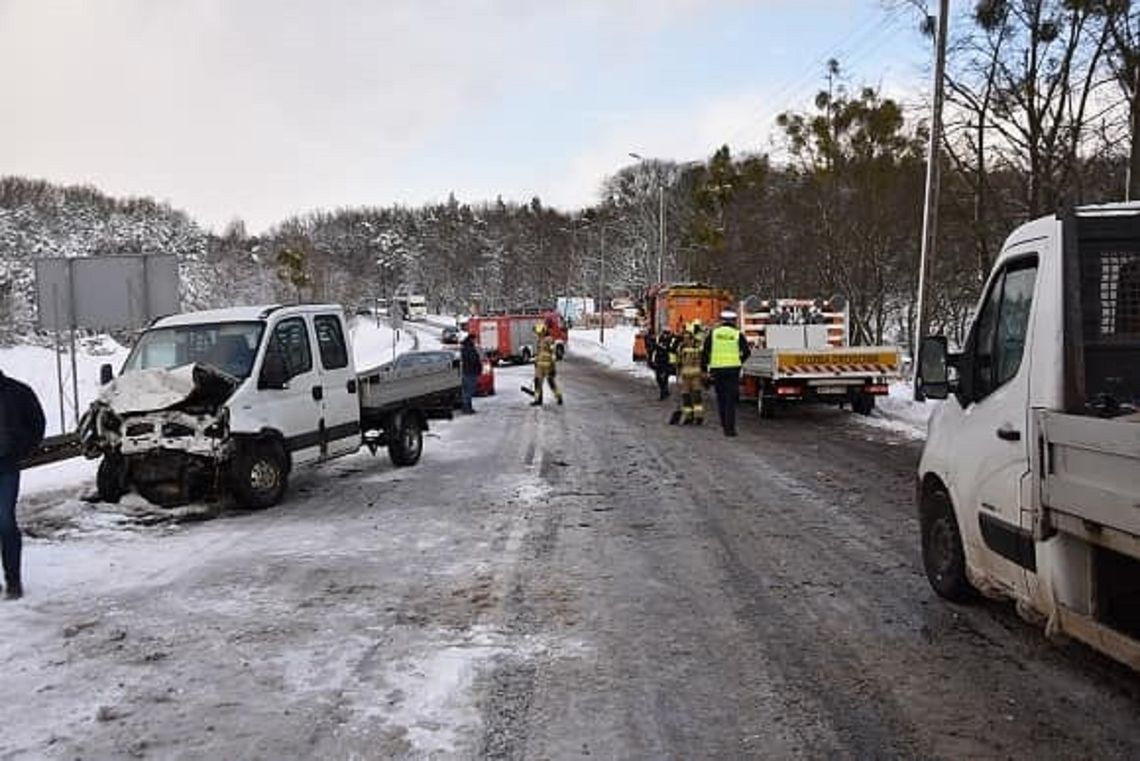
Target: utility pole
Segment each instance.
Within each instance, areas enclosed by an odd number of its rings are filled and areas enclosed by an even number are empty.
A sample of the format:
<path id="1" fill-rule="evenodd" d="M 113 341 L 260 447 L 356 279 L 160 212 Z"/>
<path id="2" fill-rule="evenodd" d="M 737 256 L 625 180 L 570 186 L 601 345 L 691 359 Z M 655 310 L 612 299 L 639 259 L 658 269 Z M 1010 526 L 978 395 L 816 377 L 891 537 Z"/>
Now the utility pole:
<path id="1" fill-rule="evenodd" d="M 928 329 L 928 280 L 936 253 L 937 231 L 937 215 L 939 192 L 939 160 L 942 120 L 945 59 L 946 55 L 949 0 L 940 0 L 936 42 L 936 57 L 933 87 L 933 110 L 930 133 L 924 202 L 924 210 L 917 301 L 917 316 L 915 330 L 911 342 L 912 369 L 917 373 L 918 361 L 918 346 Z M 915 384 L 916 399 L 919 390 Z"/>
<path id="2" fill-rule="evenodd" d="M 603 223 L 600 230 L 599 291 L 599 299 L 598 310 L 600 319 L 599 324 L 599 342 L 604 345 L 605 335 L 604 285 L 605 257 L 605 224 Z"/>
<path id="3" fill-rule="evenodd" d="M 658 186 L 659 204 L 659 239 L 658 268 L 657 279 L 658 283 L 664 282 L 664 263 L 666 244 L 666 225 L 665 210 L 664 187 L 659 178 Z"/>

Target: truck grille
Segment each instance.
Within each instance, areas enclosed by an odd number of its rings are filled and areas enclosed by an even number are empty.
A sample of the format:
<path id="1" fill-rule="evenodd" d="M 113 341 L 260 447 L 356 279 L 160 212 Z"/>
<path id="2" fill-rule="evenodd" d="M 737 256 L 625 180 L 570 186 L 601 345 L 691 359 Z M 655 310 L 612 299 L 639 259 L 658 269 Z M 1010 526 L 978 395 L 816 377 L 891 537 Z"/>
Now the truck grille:
<path id="1" fill-rule="evenodd" d="M 149 435 L 154 432 L 154 424 L 147 422 L 135 422 L 127 425 L 126 428 L 125 435 L 131 437 Z"/>
<path id="2" fill-rule="evenodd" d="M 162 436 L 169 438 L 178 438 L 190 436 L 194 435 L 194 429 L 186 425 L 178 423 L 169 422 L 162 425 Z"/>

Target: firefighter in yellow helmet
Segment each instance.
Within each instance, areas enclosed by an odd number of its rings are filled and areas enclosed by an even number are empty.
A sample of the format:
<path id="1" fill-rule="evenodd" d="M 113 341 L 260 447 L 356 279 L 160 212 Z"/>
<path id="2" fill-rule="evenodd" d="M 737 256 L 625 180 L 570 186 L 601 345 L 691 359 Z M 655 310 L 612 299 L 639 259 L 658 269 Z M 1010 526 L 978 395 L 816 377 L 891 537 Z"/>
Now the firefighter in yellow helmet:
<path id="1" fill-rule="evenodd" d="M 543 402 L 543 381 L 546 380 L 554 393 L 558 404 L 563 404 L 563 396 L 556 382 L 555 345 L 553 340 L 550 336 L 544 323 L 537 323 L 534 328 L 537 335 L 537 343 L 535 359 L 534 396 L 531 406 L 541 406 Z"/>
<path id="2" fill-rule="evenodd" d="M 681 423 L 686 425 L 693 424 L 702 425 L 704 412 L 702 394 L 703 385 L 701 360 L 703 348 L 699 336 L 700 322 L 696 320 L 685 326 L 679 349 L 679 374 L 682 396 Z"/>

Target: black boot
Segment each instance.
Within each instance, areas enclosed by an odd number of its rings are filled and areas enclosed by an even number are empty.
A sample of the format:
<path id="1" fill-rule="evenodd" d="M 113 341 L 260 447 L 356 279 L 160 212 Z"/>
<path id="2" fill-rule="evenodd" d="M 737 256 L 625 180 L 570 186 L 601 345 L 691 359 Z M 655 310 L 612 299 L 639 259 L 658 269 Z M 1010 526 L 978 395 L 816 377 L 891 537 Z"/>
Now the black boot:
<path id="1" fill-rule="evenodd" d="M 23 589 L 21 581 L 19 577 L 7 577 L 4 594 L 4 599 L 9 600 L 15 600 L 20 599 L 23 595 Z"/>

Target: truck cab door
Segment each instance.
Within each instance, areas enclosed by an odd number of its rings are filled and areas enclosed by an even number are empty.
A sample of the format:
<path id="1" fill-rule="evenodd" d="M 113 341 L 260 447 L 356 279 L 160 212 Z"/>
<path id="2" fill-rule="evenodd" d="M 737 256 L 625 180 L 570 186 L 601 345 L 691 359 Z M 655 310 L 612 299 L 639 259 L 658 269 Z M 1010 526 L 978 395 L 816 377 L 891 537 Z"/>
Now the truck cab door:
<path id="1" fill-rule="evenodd" d="M 302 315 L 281 319 L 273 328 L 266 346 L 266 356 L 277 353 L 284 362 L 286 370 L 284 387 L 267 387 L 264 380 L 265 360 L 262 365 L 262 376 L 259 380 L 257 398 L 258 416 L 264 427 L 277 430 L 283 435 L 286 447 L 295 465 L 318 460 L 321 454 L 320 426 L 321 414 L 320 388 L 321 384 L 319 372 L 313 360 L 313 350 L 308 322 Z"/>
<path id="2" fill-rule="evenodd" d="M 341 317 L 335 313 L 313 315 L 313 322 L 320 362 L 322 416 L 321 425 L 323 456 L 330 457 L 354 452 L 360 445 L 360 414 L 358 381 L 353 364 L 350 360 Z"/>
<path id="3" fill-rule="evenodd" d="M 1038 256 L 1028 247 L 995 272 L 958 365 L 960 373 L 957 400 L 947 402 L 954 417 L 954 481 L 952 485 L 963 541 L 973 549 L 968 555 L 989 580 L 1014 591 L 1024 591 L 1027 570 L 1036 569 L 1032 534 L 1021 527 L 1023 481 L 1030 477 L 1029 411 L 1028 407 L 1032 354 L 1024 350 L 1029 345 L 1032 305 L 1038 270 Z"/>

